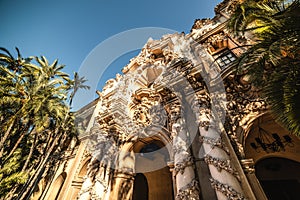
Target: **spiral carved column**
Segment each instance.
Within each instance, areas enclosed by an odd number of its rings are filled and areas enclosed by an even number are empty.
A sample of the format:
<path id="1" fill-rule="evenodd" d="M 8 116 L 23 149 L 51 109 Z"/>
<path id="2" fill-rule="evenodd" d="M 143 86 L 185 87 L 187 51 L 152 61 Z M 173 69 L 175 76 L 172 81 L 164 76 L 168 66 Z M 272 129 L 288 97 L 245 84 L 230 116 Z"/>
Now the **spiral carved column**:
<path id="1" fill-rule="evenodd" d="M 220 129 L 217 124 L 213 114 L 211 111 L 210 98 L 208 94 L 202 94 L 198 94 L 193 107 L 195 114 L 196 112 L 197 121 L 199 124 L 199 131 L 200 135 L 199 139 L 202 145 L 204 152 L 202 155 L 199 155 L 200 158 L 204 158 L 204 160 L 207 164 L 209 168 L 211 175 L 210 181 L 212 187 L 216 190 L 217 198 L 220 200 L 226 199 L 243 200 L 245 199 L 241 185 L 239 174 L 231 162 L 228 147 L 224 143 L 222 138 Z"/>
<path id="2" fill-rule="evenodd" d="M 178 105 L 177 107 L 173 108 L 171 112 L 172 117 L 171 122 L 173 119 L 172 126 L 173 147 L 174 151 L 174 168 L 173 175 L 175 175 L 176 181 L 176 185 L 177 191 L 176 200 L 199 200 L 199 188 L 197 180 L 195 180 L 194 166 L 193 159 L 190 152 L 189 148 L 188 139 L 188 135 L 184 119 L 179 116 L 179 112 L 180 108 Z"/>

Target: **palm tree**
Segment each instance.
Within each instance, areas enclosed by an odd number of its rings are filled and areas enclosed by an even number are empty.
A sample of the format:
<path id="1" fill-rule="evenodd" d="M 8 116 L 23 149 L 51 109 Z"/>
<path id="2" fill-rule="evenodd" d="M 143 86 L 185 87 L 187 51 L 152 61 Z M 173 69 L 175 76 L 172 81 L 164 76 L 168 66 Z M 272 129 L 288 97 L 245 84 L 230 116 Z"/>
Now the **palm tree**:
<path id="1" fill-rule="evenodd" d="M 63 144 L 67 138 L 69 134 L 74 134 L 76 130 L 75 128 L 74 119 L 75 121 L 74 115 L 70 110 L 72 99 L 78 90 L 80 88 L 89 89 L 89 86 L 85 85 L 81 85 L 86 81 L 83 76 L 81 79 L 76 72 L 74 75 L 75 75 L 74 80 L 70 80 L 67 85 L 74 90 L 71 92 L 70 99 L 69 108 L 64 116 L 65 116 L 62 120 L 59 126 L 56 126 L 53 135 L 56 137 L 51 137 L 49 145 L 47 148 L 47 150 L 43 159 L 38 166 L 34 176 L 33 177 L 26 187 L 25 186 L 26 189 L 22 191 L 18 197 L 18 199 L 23 199 L 30 196 L 39 182 L 43 173 L 44 173 L 45 168 L 46 164 L 50 162 L 51 158 L 51 157 L 55 152 L 57 148 L 56 147 Z"/>
<path id="2" fill-rule="evenodd" d="M 22 58 L 18 50 L 18 59 L 14 59 L 12 55 L 5 49 L 1 48 L 4 52 L 0 56 L 1 65 L 0 68 L 0 84 L 3 89 L 1 92 L 1 139 L 0 143 L 1 155 L 0 164 L 1 168 L 0 173 L 0 187 L 5 189 L 1 192 L 1 196 L 5 196 L 4 194 L 11 188 L 16 191 L 18 185 L 23 184 L 29 175 L 32 161 L 33 151 L 36 146 L 38 137 L 44 130 L 48 128 L 47 122 L 51 119 L 57 119 L 59 112 L 63 107 L 67 107 L 64 101 L 67 95 L 64 91 L 65 87 L 60 81 L 56 80 L 55 76 L 45 76 L 47 68 L 34 66 L 27 60 Z M 10 167 L 11 163 L 17 163 L 14 168 Z M 65 115 L 61 114 L 61 118 Z M 50 106 L 51 103 L 55 105 Z"/>
<path id="3" fill-rule="evenodd" d="M 1 48 L 0 57 L 0 87 L 3 88 L 0 92 L 0 123 L 1 130 L 0 134 L 1 138 L 0 143 L 0 196 L 6 199 L 19 198 L 29 198 L 33 190 L 40 179 L 43 172 L 50 169 L 45 167 L 49 162 L 53 162 L 58 158 L 53 155 L 61 152 L 59 146 L 63 146 L 66 139 L 72 137 L 76 134 L 74 126 L 74 115 L 70 110 L 71 104 L 67 103 L 68 97 L 73 97 L 79 88 L 88 88 L 88 86 L 82 86 L 81 83 L 85 82 L 84 78 L 80 78 L 76 72 L 77 82 L 70 79 L 68 75 L 61 71 L 64 66 L 58 64 L 57 59 L 50 65 L 45 57 L 31 57 L 28 59 L 23 59 L 17 48 L 18 57 L 16 60 L 7 49 Z M 32 59 L 39 65 L 33 64 Z M 72 91 L 71 95 L 68 94 Z"/>
<path id="4" fill-rule="evenodd" d="M 79 77 L 78 73 L 76 72 L 74 72 L 74 78 L 70 83 L 71 86 L 72 84 L 72 91 L 70 95 L 70 99 L 69 104 L 71 107 L 73 100 L 73 99 L 79 88 L 80 89 L 90 89 L 90 86 L 86 85 L 83 84 L 87 81 L 84 77 Z"/>
<path id="5" fill-rule="evenodd" d="M 239 59 L 238 72 L 247 72 L 255 86 L 262 88 L 262 93 L 266 96 L 272 112 L 275 118 L 290 131 L 296 135 L 300 135 L 300 111 L 298 103 L 300 99 L 299 90 L 300 92 L 300 26 L 299 22 L 300 12 L 300 5 L 299 0 L 288 1 L 284 0 L 246 0 L 241 3 L 237 4 L 231 18 L 228 23 L 229 28 L 235 35 L 243 35 L 247 34 L 253 39 L 254 43 L 247 51 L 243 53 Z"/>

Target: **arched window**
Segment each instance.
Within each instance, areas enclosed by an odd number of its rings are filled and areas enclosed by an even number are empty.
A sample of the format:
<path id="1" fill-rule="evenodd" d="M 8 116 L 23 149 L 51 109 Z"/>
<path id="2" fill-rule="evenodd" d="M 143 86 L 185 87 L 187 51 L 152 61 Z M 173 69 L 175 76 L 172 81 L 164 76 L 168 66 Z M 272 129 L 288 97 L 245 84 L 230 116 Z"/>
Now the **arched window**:
<path id="1" fill-rule="evenodd" d="M 67 175 L 66 172 L 64 172 L 60 174 L 56 179 L 53 184 L 51 188 L 50 193 L 48 200 L 54 200 L 58 199 L 58 197 L 59 195 L 65 180 Z"/>

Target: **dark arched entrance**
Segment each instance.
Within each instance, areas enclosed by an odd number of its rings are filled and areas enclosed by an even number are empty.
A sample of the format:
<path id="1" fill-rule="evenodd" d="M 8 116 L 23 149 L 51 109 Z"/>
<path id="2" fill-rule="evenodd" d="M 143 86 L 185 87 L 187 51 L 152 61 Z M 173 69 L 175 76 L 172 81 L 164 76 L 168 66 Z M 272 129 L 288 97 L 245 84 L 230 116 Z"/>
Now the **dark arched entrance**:
<path id="1" fill-rule="evenodd" d="M 148 185 L 146 177 L 143 174 L 139 173 L 137 174 L 136 174 L 134 182 L 133 195 L 133 200 L 148 200 Z"/>
<path id="2" fill-rule="evenodd" d="M 164 146 L 162 142 L 153 139 L 148 141 L 147 140 L 143 141 L 141 140 L 135 144 L 135 153 L 136 151 L 135 160 L 135 170 L 137 174 L 135 178 L 133 195 L 133 199 L 145 200 L 155 200 L 159 199 L 168 200 L 174 200 L 173 189 L 173 185 L 171 173 L 167 163 L 169 159 L 169 154 L 167 150 Z M 141 196 L 138 199 L 137 196 Z M 145 189 L 147 186 L 147 190 Z"/>
<path id="3" fill-rule="evenodd" d="M 260 161 L 255 165 L 256 171 L 256 175 L 260 182 L 263 188 L 265 193 L 269 200 L 295 200 L 299 199 L 300 193 L 300 163 L 284 158 L 273 157 L 271 158 L 267 158 Z"/>

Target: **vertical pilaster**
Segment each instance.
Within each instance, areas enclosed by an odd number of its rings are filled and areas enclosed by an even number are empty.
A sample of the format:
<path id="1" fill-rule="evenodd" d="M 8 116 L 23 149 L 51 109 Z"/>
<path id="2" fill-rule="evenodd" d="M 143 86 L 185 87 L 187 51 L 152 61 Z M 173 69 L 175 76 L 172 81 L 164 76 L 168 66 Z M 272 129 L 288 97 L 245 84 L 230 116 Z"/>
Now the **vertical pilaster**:
<path id="1" fill-rule="evenodd" d="M 176 179 L 176 173 L 174 169 L 174 161 L 171 161 L 167 163 L 171 173 L 172 177 L 172 183 L 173 191 L 173 195 L 175 198 L 177 194 Z"/>
<path id="2" fill-rule="evenodd" d="M 254 162 L 253 159 L 243 159 L 242 161 L 241 159 L 241 164 L 245 173 L 246 176 L 252 189 L 254 193 L 256 198 L 260 200 L 266 200 L 268 199 L 265 194 L 263 189 L 258 180 L 255 174 Z"/>

